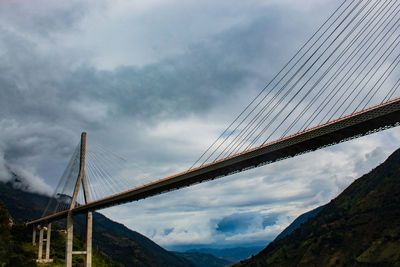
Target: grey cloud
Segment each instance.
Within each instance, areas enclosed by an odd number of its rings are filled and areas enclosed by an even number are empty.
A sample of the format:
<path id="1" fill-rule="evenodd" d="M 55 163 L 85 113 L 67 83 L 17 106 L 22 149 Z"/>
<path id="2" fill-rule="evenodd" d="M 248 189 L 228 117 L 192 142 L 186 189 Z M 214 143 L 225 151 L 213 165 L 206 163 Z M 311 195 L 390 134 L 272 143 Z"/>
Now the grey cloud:
<path id="1" fill-rule="evenodd" d="M 174 228 L 168 228 L 164 229 L 164 235 L 166 236 L 170 234 L 172 231 L 173 233 Z"/>
<path id="2" fill-rule="evenodd" d="M 84 97 L 107 103 L 111 103 L 115 106 L 114 115 L 122 116 L 137 120 L 172 118 L 178 116 L 186 116 L 194 112 L 199 112 L 209 109 L 220 98 L 224 96 L 224 90 L 235 90 L 243 75 L 238 71 L 226 69 L 226 73 L 217 71 L 212 67 L 212 63 L 196 66 L 202 70 L 197 72 L 186 64 L 176 65 L 172 62 L 144 68 L 139 70 L 134 67 L 120 68 L 111 73 L 99 72 L 92 70 L 84 70 L 71 74 L 70 78 L 66 88 L 73 88 L 68 94 L 75 97 Z M 223 87 L 215 88 L 215 84 L 211 86 L 212 80 L 226 83 Z"/>
<path id="3" fill-rule="evenodd" d="M 26 136 L 44 135 L 38 139 L 48 139 L 43 143 L 54 148 L 48 149 L 58 154 L 59 138 L 77 140 L 71 137 L 71 132 L 78 132 L 82 129 L 93 131 L 105 130 L 116 122 L 134 124 L 139 122 L 145 125 L 153 124 L 165 119 L 180 118 L 209 111 L 217 105 L 227 103 L 235 93 L 247 88 L 250 80 L 258 79 L 253 74 L 254 67 L 259 64 L 260 50 L 265 54 L 272 43 L 273 31 L 278 31 L 280 23 L 272 23 L 277 16 L 267 16 L 244 26 L 229 29 L 224 33 L 190 46 L 183 54 L 167 58 L 159 62 L 142 67 L 127 66 L 119 67 L 114 70 L 99 70 L 87 64 L 74 68 L 70 66 L 70 59 L 60 51 L 44 54 L 40 50 L 40 43 L 9 30 L 3 28 L 0 43 L 7 53 L 0 55 L 2 60 L 0 64 L 2 71 L 0 75 L 1 99 L 0 111 L 3 115 L 16 121 L 19 125 L 19 130 L 24 132 Z M 18 146 L 8 139 L 7 158 L 17 158 L 24 150 L 26 155 L 43 155 L 47 151 L 39 141 L 26 146 L 21 141 Z M 40 122 L 42 130 L 38 129 L 33 130 L 30 123 Z M 60 128 L 59 132 L 47 131 L 46 128 L 54 128 L 53 124 Z M 270 25 L 260 34 L 260 28 L 265 24 Z M 159 158 L 174 160 L 161 153 Z M 140 139 L 143 131 L 134 133 Z M 72 14 L 68 17 L 77 19 L 76 15 Z M 227 112 L 234 108 L 228 105 Z M 50 22 L 52 18 L 41 18 Z M 276 64 L 273 59 L 268 65 Z M 76 12 L 72 6 L 70 12 Z M 46 137 L 50 134 L 55 134 L 50 138 Z M 69 12 L 65 8 L 61 12 Z M 273 53 L 274 57 L 280 53 Z"/>
<path id="4" fill-rule="evenodd" d="M 365 156 L 359 159 L 356 163 L 354 167 L 354 170 L 360 175 L 364 174 L 363 173 L 371 170 L 373 166 L 371 163 L 380 160 L 384 159 L 385 155 L 384 151 L 382 147 L 379 146 L 369 153 L 365 154 Z"/>
<path id="5" fill-rule="evenodd" d="M 232 95 L 237 91 L 246 88 L 247 82 L 252 75 L 248 68 L 258 57 L 259 46 L 266 44 L 265 40 L 249 42 L 239 45 L 237 40 L 239 36 L 243 36 L 242 40 L 251 40 L 260 35 L 253 31 L 251 25 L 247 29 L 236 32 L 229 33 L 227 37 L 219 36 L 207 43 L 199 44 L 191 48 L 182 55 L 140 68 L 125 66 L 112 71 L 100 71 L 92 67 L 83 66 L 71 71 L 63 64 L 64 58 L 51 57 L 47 55 L 43 58 L 35 49 L 36 44 L 29 40 L 18 37 L 5 29 L 1 42 L 7 49 L 7 53 L 1 57 L 5 60 L 0 68 L 6 70 L 1 77 L 3 100 L 3 112 L 7 112 L 9 116 L 18 116 L 27 120 L 37 119 L 53 122 L 60 119 L 75 120 L 79 121 L 79 117 L 71 118 L 74 114 L 67 104 L 74 100 L 82 100 L 84 105 L 87 99 L 100 102 L 110 107 L 109 116 L 113 118 L 121 115 L 133 120 L 144 120 L 154 117 L 169 118 L 201 112 L 210 108 Z M 243 46 L 247 47 L 245 55 L 241 55 Z"/>
<path id="6" fill-rule="evenodd" d="M 61 174 L 60 172 L 65 168 L 65 158 L 70 157 L 73 148 L 76 144 L 77 140 L 74 133 L 57 126 L 49 125 L 42 123 L 21 123 L 11 120 L 0 121 L 0 126 L 2 133 L 0 140 L 0 151 L 4 157 L 5 163 L 10 167 L 22 169 L 29 169 L 31 174 L 37 176 L 36 172 L 42 176 L 47 177 L 46 182 L 53 186 L 56 185 Z M 35 170 L 33 166 L 37 166 Z"/>
<path id="7" fill-rule="evenodd" d="M 0 181 L 5 182 L 9 181 L 12 177 L 11 173 L 8 170 L 8 168 L 5 161 L 4 156 L 1 150 L 0 152 Z"/>
<path id="8" fill-rule="evenodd" d="M 282 214 L 276 213 L 272 213 L 264 214 L 257 212 L 246 212 L 242 213 L 235 213 L 224 217 L 216 223 L 216 231 L 223 234 L 227 236 L 233 236 L 233 235 L 249 233 L 258 231 L 262 231 L 265 227 L 275 225 L 278 219 Z"/>
<path id="9" fill-rule="evenodd" d="M 277 223 L 278 217 L 279 215 L 283 215 L 282 214 L 276 213 L 271 213 L 266 215 L 263 217 L 263 221 L 262 225 L 264 229 L 265 227 L 275 225 Z"/>
<path id="10" fill-rule="evenodd" d="M 60 2 L 56 2 L 45 0 L 39 0 L 41 1 L 30 2 L 26 2 L 22 4 L 17 1 L 1 1 L 0 4 L 1 23 L 11 26 L 8 26 L 29 35 L 37 35 L 41 37 L 49 38 L 51 35 L 64 33 L 75 28 L 80 21 L 90 9 L 89 2 L 85 1 L 69 1 L 68 3 Z M 98 4 L 102 3 L 98 0 Z"/>
<path id="11" fill-rule="evenodd" d="M 66 98 L 81 96 L 93 98 L 100 101 L 115 103 L 117 115 L 133 116 L 137 119 L 144 119 L 153 117 L 170 118 L 204 111 L 224 101 L 239 90 L 245 90 L 248 85 L 249 80 L 260 79 L 254 76 L 253 68 L 259 64 L 260 53 L 266 53 L 269 49 L 272 42 L 271 37 L 279 24 L 271 25 L 261 34 L 258 28 L 270 21 L 268 17 L 240 29 L 230 29 L 227 33 L 215 36 L 210 40 L 195 44 L 188 48 L 184 53 L 141 68 L 130 66 L 120 67 L 112 71 L 99 71 L 93 68 L 80 68 L 70 73 L 63 84 L 69 90 L 63 90 Z M 267 65 L 272 66 L 278 61 L 269 54 L 271 59 Z M 270 73 L 263 72 L 262 83 Z M 271 55 L 278 56 L 279 52 Z"/>
<path id="12" fill-rule="evenodd" d="M 11 118 L 23 123 L 35 121 L 40 121 L 43 123 L 54 123 L 57 118 L 59 118 L 60 111 L 63 107 L 62 100 L 57 97 L 57 80 L 61 69 L 54 64 L 54 58 L 42 58 L 34 49 L 35 45 L 28 40 L 21 38 L 10 32 L 0 28 L 0 45 L 7 47 L 6 53 L 0 55 L 1 62 L 0 67 L 3 70 L 0 75 L 1 98 L 0 99 L 1 106 L 0 111 L 6 118 Z"/>
<path id="13" fill-rule="evenodd" d="M 206 33 L 190 41 L 185 40 L 183 49 L 176 54 L 168 54 L 150 64 L 139 67 L 131 65 L 119 66 L 114 69 L 100 70 L 93 58 L 104 51 L 87 51 L 85 46 L 68 48 L 69 34 L 80 41 L 82 21 L 87 20 L 88 9 L 97 8 L 98 3 L 74 1 L 71 5 L 53 3 L 54 6 L 32 15 L 27 9 L 15 9 L 4 1 L 0 4 L 0 91 L 0 177 L 7 177 L 8 173 L 1 173 L 7 165 L 12 166 L 21 175 L 41 186 L 40 177 L 53 186 L 58 182 L 67 161 L 79 140 L 79 133 L 85 130 L 104 146 L 117 151 L 128 151 L 128 161 L 138 161 L 151 178 L 173 172 L 196 156 L 185 146 L 179 150 L 175 143 L 167 144 L 170 140 L 153 138 L 148 132 L 162 122 L 189 119 L 193 116 L 211 124 L 240 111 L 243 99 L 255 94 L 312 32 L 316 18 L 324 17 L 327 12 L 303 11 L 309 17 L 303 21 L 291 7 L 284 11 L 277 3 L 274 9 L 252 2 L 257 7 L 246 11 L 245 18 L 211 34 Z M 393 148 L 400 136 L 387 134 L 384 138 L 371 137 L 371 143 L 382 146 L 382 150 L 365 147 L 361 150 L 354 145 L 316 152 L 311 156 L 301 157 L 267 166 L 260 169 L 200 185 L 118 208 L 130 210 L 113 218 L 118 219 L 129 214 L 138 214 L 128 226 L 147 233 L 170 237 L 176 233 L 183 233 L 171 242 L 179 242 L 203 229 L 201 233 L 220 234 L 215 239 L 202 237 L 210 242 L 227 244 L 226 237 L 240 238 L 241 234 L 258 233 L 273 228 L 262 237 L 276 235 L 287 220 L 308 207 L 319 205 L 336 194 L 336 190 L 350 183 L 354 175 L 343 177 L 343 171 L 364 169 L 375 164 Z M 152 229 L 144 215 L 149 215 L 153 221 L 163 221 L 159 229 Z M 301 183 L 300 190 L 293 190 L 294 186 L 287 186 L 290 181 Z M 186 220 L 190 214 L 201 215 L 199 221 Z M 133 41 L 130 48 L 117 52 L 123 55 L 136 47 Z M 181 220 L 167 214 L 174 212 L 183 214 Z M 189 142 L 186 136 L 177 136 L 175 141 Z M 274 212 L 262 213 L 262 207 L 274 208 Z M 342 155 L 351 147 L 355 147 L 348 158 Z M 383 146 L 379 140 L 387 138 L 393 141 Z M 212 18 L 200 27 L 212 27 Z M 92 43 L 104 41 L 109 36 L 103 36 Z M 163 42 L 154 45 L 162 50 Z M 180 25 L 181 30 L 187 30 L 184 25 Z M 371 152 L 364 157 L 364 151 Z M 331 161 L 323 161 L 330 156 Z M 350 168 L 359 159 L 359 163 Z M 162 216 L 169 217 L 164 221 Z"/>
<path id="14" fill-rule="evenodd" d="M 216 231 L 222 232 L 228 234 L 232 234 L 232 235 L 236 233 L 246 232 L 253 222 L 255 217 L 255 213 L 246 213 L 242 214 L 233 214 L 226 217 L 225 217 L 217 223 L 217 226 Z"/>

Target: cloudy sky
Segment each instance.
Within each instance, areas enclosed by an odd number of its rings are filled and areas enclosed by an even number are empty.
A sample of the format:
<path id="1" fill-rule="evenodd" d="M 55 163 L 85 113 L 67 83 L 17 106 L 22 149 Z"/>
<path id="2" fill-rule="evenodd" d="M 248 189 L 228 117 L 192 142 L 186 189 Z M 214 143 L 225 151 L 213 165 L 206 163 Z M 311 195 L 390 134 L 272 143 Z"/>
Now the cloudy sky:
<path id="1" fill-rule="evenodd" d="M 132 177 L 133 184 L 140 184 L 186 170 L 308 38 L 339 4 L 337 0 L 302 0 L 196 1 L 170 0 L 130 1 L 120 0 L 50 1 L 0 0 L 0 174 L 2 181 L 10 178 L 6 166 L 26 179 L 32 191 L 49 194 L 54 190 L 78 142 L 82 131 L 87 131 L 89 140 L 125 158 L 129 166 L 125 174 Z M 400 145 L 400 129 L 392 129 L 384 132 L 224 178 L 145 200 L 103 210 L 104 214 L 149 237 L 167 248 L 194 245 L 228 247 L 232 246 L 262 244 L 272 239 L 301 213 L 328 202 L 355 179 L 385 160 Z"/>

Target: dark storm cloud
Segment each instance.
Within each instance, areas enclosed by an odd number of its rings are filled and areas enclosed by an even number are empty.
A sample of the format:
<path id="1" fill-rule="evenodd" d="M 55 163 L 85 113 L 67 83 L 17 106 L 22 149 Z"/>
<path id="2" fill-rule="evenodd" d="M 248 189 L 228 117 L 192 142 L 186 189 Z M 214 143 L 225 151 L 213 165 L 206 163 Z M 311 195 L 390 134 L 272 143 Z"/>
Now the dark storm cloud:
<path id="1" fill-rule="evenodd" d="M 0 83 L 2 89 L 2 114 L 28 120 L 36 119 L 52 122 L 57 119 L 69 118 L 71 111 L 67 104 L 76 99 L 92 99 L 113 107 L 110 116 L 122 115 L 136 119 L 147 119 L 155 116 L 172 117 L 206 110 L 238 90 L 246 88 L 246 81 L 253 77 L 250 71 L 260 54 L 268 50 L 273 40 L 269 39 L 276 27 L 268 17 L 266 21 L 258 21 L 236 30 L 231 30 L 206 42 L 195 44 L 183 54 L 141 68 L 130 66 L 120 67 L 114 70 L 101 70 L 85 65 L 71 71 L 64 64 L 65 58 L 60 55 L 42 55 L 37 49 L 38 44 L 2 27 L 1 42 L 6 51 L 2 56 Z M 258 25 L 270 25 L 260 34 Z"/>
<path id="2" fill-rule="evenodd" d="M 140 120 L 159 118 L 170 118 L 178 116 L 184 116 L 206 110 L 213 106 L 218 99 L 235 91 L 242 86 L 245 75 L 243 70 L 230 67 L 218 69 L 214 62 L 210 61 L 187 65 L 193 55 L 189 54 L 181 58 L 155 64 L 144 68 L 128 67 L 119 68 L 114 71 L 97 71 L 93 69 L 80 69 L 71 73 L 66 81 L 65 86 L 72 89 L 63 91 L 67 99 L 76 98 L 90 98 L 101 102 L 115 104 L 114 115 L 128 117 Z"/>
<path id="3" fill-rule="evenodd" d="M 114 104 L 114 115 L 130 117 L 140 120 L 159 118 L 170 118 L 186 116 L 192 113 L 203 112 L 226 100 L 240 90 L 245 90 L 250 80 L 258 80 L 264 82 L 272 72 L 272 67 L 282 60 L 282 54 L 267 52 L 273 50 L 278 50 L 278 45 L 274 40 L 274 36 L 280 25 L 275 19 L 278 15 L 271 15 L 245 26 L 229 30 L 221 35 L 215 36 L 209 40 L 191 45 L 184 53 L 143 67 L 125 66 L 110 71 L 87 67 L 81 67 L 67 74 L 62 83 L 60 93 L 64 99 L 84 98 L 93 99 L 105 103 Z M 255 77 L 254 69 L 259 65 L 259 57 L 268 53 L 267 64 L 271 69 L 263 70 L 262 77 Z M 290 35 L 290 39 L 296 36 Z M 282 50 L 282 44 L 278 44 Z"/>
<path id="4" fill-rule="evenodd" d="M 4 51 L 0 56 L 0 86 L 1 90 L 0 109 L 3 119 L 12 120 L 23 134 L 22 139 L 35 135 L 39 141 L 29 143 L 13 141 L 8 136 L 5 158 L 12 161 L 24 157 L 22 151 L 29 155 L 45 154 L 47 150 L 58 154 L 61 140 L 71 139 L 72 133 L 82 130 L 93 131 L 106 128 L 117 121 L 125 121 L 129 123 L 153 124 L 163 119 L 180 118 L 207 111 L 219 104 L 223 104 L 241 90 L 255 90 L 247 83 L 257 81 L 261 85 L 270 74 L 268 69 L 262 73 L 262 79 L 254 70 L 259 63 L 260 55 L 267 56 L 267 66 L 273 65 L 280 60 L 280 53 L 270 53 L 270 49 L 277 50 L 274 37 L 283 22 L 279 21 L 277 12 L 272 11 L 262 18 L 258 17 L 246 24 L 231 28 L 222 33 L 186 47 L 185 52 L 142 67 L 129 66 L 119 67 L 113 70 L 98 70 L 96 67 L 84 64 L 72 69 L 71 64 L 76 55 L 64 54 L 57 50 L 42 51 L 42 46 L 46 47 L 50 39 L 48 32 L 58 33 L 71 30 L 81 20 L 86 8 L 83 6 L 80 12 L 75 4 L 71 6 L 56 6 L 54 14 L 29 14 L 24 21 L 11 23 L 21 31 L 0 24 L 0 45 Z M 54 21 L 57 14 L 66 19 L 64 23 Z M 33 22 L 25 29 L 26 21 L 30 18 Z M 43 39 L 29 38 L 35 34 Z M 60 128 L 56 131 L 48 131 L 48 128 Z M 43 29 L 42 24 L 47 25 L 48 29 Z M 17 12 L 28 12 L 23 9 Z"/>
<path id="5" fill-rule="evenodd" d="M 51 122 L 53 123 L 63 106 L 59 105 L 63 102 L 57 96 L 57 81 L 60 74 L 58 72 L 63 70 L 54 63 L 55 58 L 44 58 L 35 51 L 35 44 L 3 28 L 0 28 L 0 40 L 1 46 L 5 46 L 4 53 L 0 55 L 0 69 L 2 70 L 0 74 L 1 98 L 0 100 L 1 104 L 0 110 L 4 117 L 2 118 L 10 118 L 25 122 L 34 120 L 47 123 Z"/>

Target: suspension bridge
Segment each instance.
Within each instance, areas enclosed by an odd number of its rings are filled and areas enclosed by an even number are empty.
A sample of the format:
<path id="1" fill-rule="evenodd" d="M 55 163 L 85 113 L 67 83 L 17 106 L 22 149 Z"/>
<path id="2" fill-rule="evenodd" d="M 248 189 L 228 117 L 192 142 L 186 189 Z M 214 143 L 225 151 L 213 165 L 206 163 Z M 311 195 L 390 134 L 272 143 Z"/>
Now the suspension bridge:
<path id="1" fill-rule="evenodd" d="M 345 0 L 339 6 L 283 67 L 191 166 L 183 172 L 142 185 L 133 185 L 119 174 L 113 175 L 109 168 L 115 167 L 119 157 L 97 146 L 97 151 L 87 148 L 86 133 L 82 133 L 80 141 L 42 217 L 27 224 L 33 225 L 33 243 L 36 244 L 36 231 L 39 231 L 38 262 L 51 262 L 50 255 L 51 222 L 67 218 L 66 266 L 72 266 L 72 254 L 86 254 L 86 266 L 91 266 L 92 236 L 92 211 L 143 199 L 167 192 L 268 164 L 325 147 L 397 126 L 400 122 L 400 99 L 398 91 L 400 84 L 398 65 L 400 60 L 399 37 L 400 15 L 400 2 L 393 0 L 374 1 L 370 0 Z M 73 217 L 79 214 L 87 214 L 86 251 L 73 251 Z M 43 245 L 46 241 L 45 259 L 43 257 Z M 47 230 L 47 239 L 42 237 Z"/>

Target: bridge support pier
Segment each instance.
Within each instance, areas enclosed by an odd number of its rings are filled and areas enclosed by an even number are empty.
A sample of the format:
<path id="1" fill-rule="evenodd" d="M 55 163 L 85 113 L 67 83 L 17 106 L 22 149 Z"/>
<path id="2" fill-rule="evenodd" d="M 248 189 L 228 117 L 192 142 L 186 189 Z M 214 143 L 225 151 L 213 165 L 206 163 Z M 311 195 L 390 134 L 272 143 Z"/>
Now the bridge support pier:
<path id="1" fill-rule="evenodd" d="M 73 218 L 72 214 L 68 214 L 67 221 L 67 230 L 65 258 L 65 266 L 68 267 L 72 267 L 72 256 L 74 255 L 81 254 L 85 254 L 86 256 L 85 267 L 92 267 L 92 220 L 93 222 L 92 212 L 88 212 L 87 216 L 86 239 L 86 251 L 73 251 Z"/>
<path id="2" fill-rule="evenodd" d="M 93 219 L 92 212 L 88 212 L 87 215 L 87 219 L 86 238 L 86 267 L 91 267 L 92 265 L 92 225 Z"/>
<path id="3" fill-rule="evenodd" d="M 70 212 L 67 217 L 67 231 L 66 242 L 65 261 L 65 266 L 68 267 L 72 267 L 72 260 L 73 242 L 73 217 L 71 213 L 72 212 Z"/>
<path id="4" fill-rule="evenodd" d="M 41 263 L 50 263 L 54 261 L 50 258 L 50 249 L 51 229 L 51 223 L 49 223 L 47 227 L 39 226 L 39 234 L 38 253 L 38 257 L 36 261 L 36 262 Z M 43 259 L 43 242 L 46 242 L 46 250 L 45 259 Z M 33 240 L 35 243 L 36 235 L 36 230 L 34 227 L 34 235 Z M 47 232 L 46 239 L 43 239 L 45 229 Z"/>
<path id="5" fill-rule="evenodd" d="M 40 262 L 42 259 L 42 254 L 43 250 L 42 252 L 43 246 L 43 231 L 44 231 L 43 227 L 40 227 L 39 234 L 39 240 L 38 253 L 38 257 L 37 262 Z"/>
<path id="6" fill-rule="evenodd" d="M 50 248 L 51 232 L 51 223 L 49 223 L 47 227 L 47 231 L 46 244 L 46 252 L 45 261 L 47 262 L 51 262 L 54 261 L 50 259 Z"/>
<path id="7" fill-rule="evenodd" d="M 33 231 L 32 242 L 32 246 L 36 246 L 36 227 L 37 226 L 33 225 Z"/>

